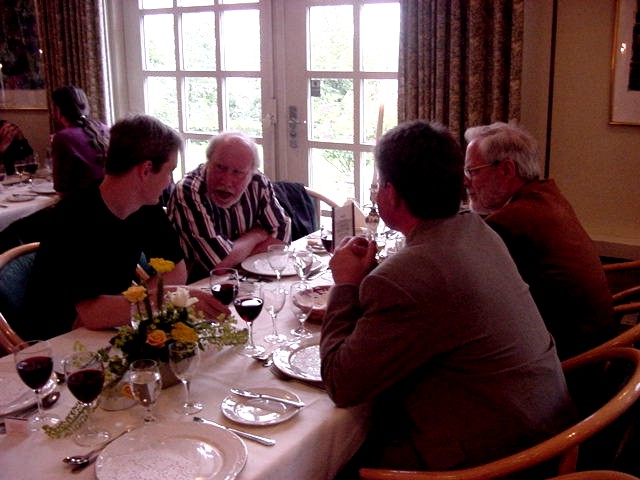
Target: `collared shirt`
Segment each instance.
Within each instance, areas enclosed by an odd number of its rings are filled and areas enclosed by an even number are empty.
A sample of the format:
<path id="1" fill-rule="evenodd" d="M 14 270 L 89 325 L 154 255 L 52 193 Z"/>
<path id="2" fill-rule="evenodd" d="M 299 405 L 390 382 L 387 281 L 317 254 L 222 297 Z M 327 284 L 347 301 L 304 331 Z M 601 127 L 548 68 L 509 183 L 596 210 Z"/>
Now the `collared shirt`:
<path id="1" fill-rule="evenodd" d="M 204 275 L 229 254 L 233 247 L 233 242 L 254 227 L 261 227 L 273 237 L 289 243 L 291 235 L 291 221 L 282 208 L 275 195 L 270 180 L 260 172 L 256 173 L 238 202 L 228 208 L 217 207 L 210 199 L 207 193 L 205 164 L 201 165 L 177 183 L 168 205 L 168 213 L 179 235 L 181 244 L 184 250 L 191 275 L 194 270 Z"/>

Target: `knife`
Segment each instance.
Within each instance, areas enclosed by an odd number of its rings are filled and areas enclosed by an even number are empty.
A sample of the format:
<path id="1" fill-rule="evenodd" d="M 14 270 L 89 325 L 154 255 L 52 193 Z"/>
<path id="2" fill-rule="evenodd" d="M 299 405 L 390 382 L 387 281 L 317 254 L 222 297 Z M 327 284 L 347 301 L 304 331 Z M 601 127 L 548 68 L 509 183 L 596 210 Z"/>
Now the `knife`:
<path id="1" fill-rule="evenodd" d="M 207 420 L 197 416 L 192 418 L 196 422 L 202 423 L 218 427 L 234 433 L 239 436 L 252 440 L 267 446 L 272 446 L 277 442 L 273 439 L 253 434 L 243 431 L 239 430 L 219 424 L 213 421 Z"/>
<path id="2" fill-rule="evenodd" d="M 236 388 L 232 388 L 231 392 L 237 395 L 248 398 L 256 398 L 277 401 L 277 402 L 296 407 L 301 408 L 305 406 L 304 402 L 292 400 L 285 398 L 267 394 L 257 393 Z"/>

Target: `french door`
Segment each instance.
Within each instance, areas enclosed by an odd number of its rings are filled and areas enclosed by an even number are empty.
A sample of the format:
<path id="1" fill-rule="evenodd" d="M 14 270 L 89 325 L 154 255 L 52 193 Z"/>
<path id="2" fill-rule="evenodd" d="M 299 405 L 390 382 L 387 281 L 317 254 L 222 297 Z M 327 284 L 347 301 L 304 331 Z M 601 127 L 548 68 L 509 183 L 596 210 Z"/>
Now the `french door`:
<path id="1" fill-rule="evenodd" d="M 372 153 L 376 136 L 396 123 L 399 6 L 396 0 L 132 0 L 123 3 L 121 14 L 125 35 L 122 57 L 125 61 L 128 95 L 127 111 L 143 111 L 156 116 L 180 131 L 187 143 L 177 177 L 204 161 L 204 149 L 210 136 L 222 130 L 242 130 L 252 135 L 261 146 L 263 169 L 272 179 L 298 181 L 308 184 L 339 202 L 351 197 L 363 204 L 368 202 L 372 171 Z"/>

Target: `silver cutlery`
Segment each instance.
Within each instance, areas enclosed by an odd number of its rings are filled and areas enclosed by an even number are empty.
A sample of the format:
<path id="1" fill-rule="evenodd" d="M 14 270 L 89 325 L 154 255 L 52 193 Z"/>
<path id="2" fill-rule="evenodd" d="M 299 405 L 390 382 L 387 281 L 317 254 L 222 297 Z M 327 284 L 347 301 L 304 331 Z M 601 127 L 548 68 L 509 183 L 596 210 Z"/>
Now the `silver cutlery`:
<path id="1" fill-rule="evenodd" d="M 100 452 L 108 445 L 125 434 L 133 430 L 132 426 L 114 437 L 111 438 L 98 447 L 83 455 L 66 456 L 62 461 L 73 466 L 71 471 L 75 473 L 83 469 L 95 461 L 98 457 Z"/>
<path id="2" fill-rule="evenodd" d="M 289 405 L 294 407 L 301 408 L 306 405 L 302 402 L 267 394 L 253 392 L 241 389 L 236 388 L 232 388 L 231 392 L 235 394 L 246 398 L 263 399 L 276 401 L 283 404 Z"/>
<path id="3" fill-rule="evenodd" d="M 218 427 L 234 433 L 239 436 L 252 440 L 267 446 L 273 446 L 277 442 L 273 439 L 253 434 L 240 430 L 225 426 L 221 424 L 195 416 L 193 419 L 196 422 L 202 423 Z"/>
<path id="4" fill-rule="evenodd" d="M 318 270 L 314 271 L 313 270 L 307 278 L 307 280 L 312 280 L 324 275 L 329 269 L 328 265 L 324 267 L 322 267 Z"/>

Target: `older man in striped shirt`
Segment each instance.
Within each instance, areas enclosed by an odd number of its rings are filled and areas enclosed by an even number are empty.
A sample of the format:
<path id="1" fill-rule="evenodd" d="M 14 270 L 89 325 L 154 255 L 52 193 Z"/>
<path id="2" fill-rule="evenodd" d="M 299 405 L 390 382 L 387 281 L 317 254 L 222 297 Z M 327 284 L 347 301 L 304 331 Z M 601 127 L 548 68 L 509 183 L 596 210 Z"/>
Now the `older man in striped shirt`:
<path id="1" fill-rule="evenodd" d="M 206 150 L 207 163 L 202 164 L 178 182 L 168 204 L 168 213 L 180 237 L 189 269 L 189 280 L 193 281 L 206 277 L 213 267 L 233 267 L 251 255 L 266 251 L 268 245 L 276 243 L 289 243 L 291 234 L 291 221 L 277 200 L 270 180 L 258 170 L 259 158 L 256 145 L 250 137 L 240 132 L 224 132 L 212 138 Z"/>

